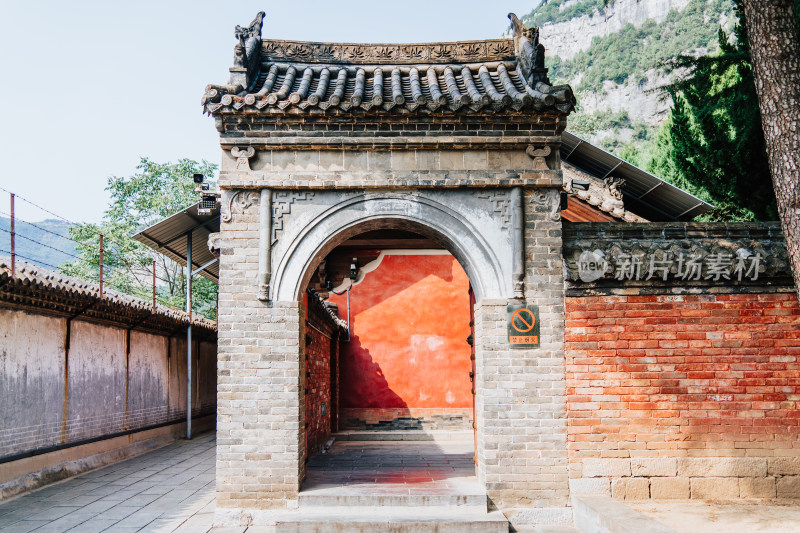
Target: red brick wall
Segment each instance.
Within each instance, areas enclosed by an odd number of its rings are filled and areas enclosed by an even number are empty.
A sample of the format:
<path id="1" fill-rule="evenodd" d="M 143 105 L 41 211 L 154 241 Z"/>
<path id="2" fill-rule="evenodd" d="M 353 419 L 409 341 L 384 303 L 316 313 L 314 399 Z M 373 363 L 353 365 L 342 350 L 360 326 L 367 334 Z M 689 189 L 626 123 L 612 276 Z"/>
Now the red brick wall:
<path id="1" fill-rule="evenodd" d="M 322 324 L 320 320 L 315 320 L 313 307 L 307 320 L 316 327 L 307 326 L 306 330 L 305 399 L 306 443 L 307 458 L 319 452 L 321 447 L 331 435 L 331 412 L 332 407 L 331 388 L 331 358 L 332 354 L 331 349 L 333 341 L 330 336 L 320 332 Z M 323 402 L 325 406 L 325 414 L 323 414 Z"/>
<path id="2" fill-rule="evenodd" d="M 785 294 L 566 297 L 566 338 L 568 441 L 571 462 L 590 457 L 601 458 L 707 456 L 747 456 L 800 455 L 800 311 L 795 293 Z"/>

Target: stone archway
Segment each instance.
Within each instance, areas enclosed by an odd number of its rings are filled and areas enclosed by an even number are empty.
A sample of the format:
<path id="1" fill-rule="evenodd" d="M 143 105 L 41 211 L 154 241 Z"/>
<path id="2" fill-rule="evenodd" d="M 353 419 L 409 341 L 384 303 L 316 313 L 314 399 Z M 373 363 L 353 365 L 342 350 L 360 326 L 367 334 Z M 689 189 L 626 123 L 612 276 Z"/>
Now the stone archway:
<path id="1" fill-rule="evenodd" d="M 239 523 L 243 512 L 255 523 L 269 520 L 269 509 L 287 509 L 297 505 L 304 473 L 304 357 L 305 309 L 299 299 L 315 267 L 337 244 L 368 229 L 407 228 L 436 241 L 457 258 L 475 287 L 475 415 L 477 434 L 478 479 L 497 506 L 558 505 L 566 493 L 567 479 L 563 424 L 563 370 L 560 351 L 563 328 L 563 280 L 560 262 L 553 259 L 552 251 L 560 249 L 560 223 L 551 215 L 558 193 L 517 188 L 419 189 L 412 192 L 365 192 L 361 190 L 229 190 L 223 198 L 224 216 L 220 239 L 221 267 L 218 420 L 218 519 L 223 523 Z M 542 349 L 511 350 L 506 339 L 506 307 L 518 301 L 517 259 L 524 259 L 524 299 L 541 307 Z M 272 266 L 269 299 L 257 298 L 262 277 L 258 275 L 266 238 Z M 530 470 L 533 481 L 520 480 L 515 471 Z M 272 215 L 272 228 L 261 227 L 265 212 Z M 525 420 L 525 426 L 514 426 L 516 420 Z M 541 481 L 547 488 L 533 490 Z"/>
<path id="2" fill-rule="evenodd" d="M 510 264 L 500 262 L 500 257 L 512 255 L 511 242 L 490 242 L 485 230 L 481 231 L 468 217 L 462 216 L 452 207 L 426 196 L 386 193 L 360 195 L 342 200 L 312 218 L 285 247 L 273 275 L 273 300 L 280 301 L 298 300 L 313 271 L 324 256 L 337 245 L 355 234 L 374 229 L 409 229 L 432 238 L 453 254 L 468 274 L 476 295 L 476 300 L 510 298 L 512 290 Z"/>
<path id="3" fill-rule="evenodd" d="M 511 238 L 496 238 L 497 225 L 488 223 L 490 215 L 485 208 L 485 199 L 469 192 L 458 193 L 454 191 L 445 196 L 425 192 L 416 194 L 388 193 L 357 194 L 343 196 L 335 193 L 315 192 L 314 201 L 293 208 L 292 218 L 284 221 L 282 239 L 274 249 L 275 268 L 272 274 L 272 305 L 279 306 L 301 301 L 310 278 L 322 259 L 339 244 L 354 236 L 368 231 L 386 229 L 401 229 L 427 236 L 453 255 L 465 271 L 472 285 L 477 301 L 506 302 L 513 292 L 511 261 L 499 259 L 513 257 L 513 243 Z M 304 428 L 304 392 L 300 386 L 298 406 L 299 428 Z M 298 479 L 304 476 L 304 459 L 309 452 L 300 448 L 298 452 Z M 476 335 L 474 340 L 476 351 L 484 352 L 489 349 L 489 342 Z M 477 409 L 483 403 L 477 400 L 474 415 L 476 427 L 483 428 L 483 416 Z M 478 465 L 484 463 L 483 446 L 475 450 Z M 304 360 L 302 334 L 299 359 Z M 480 376 L 483 370 L 477 365 L 473 374 Z M 299 439 L 301 448 L 305 441 Z"/>

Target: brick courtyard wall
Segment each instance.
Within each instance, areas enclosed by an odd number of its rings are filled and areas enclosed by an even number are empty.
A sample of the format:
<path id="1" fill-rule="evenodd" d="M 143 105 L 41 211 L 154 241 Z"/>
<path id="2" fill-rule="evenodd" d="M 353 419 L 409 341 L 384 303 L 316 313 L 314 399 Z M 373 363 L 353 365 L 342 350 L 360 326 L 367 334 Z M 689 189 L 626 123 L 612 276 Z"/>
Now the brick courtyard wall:
<path id="1" fill-rule="evenodd" d="M 0 499 L 121 458 L 131 452 L 114 439 L 124 436 L 130 443 L 139 438 L 142 432 L 178 425 L 186 421 L 187 399 L 186 315 L 164 308 L 151 309 L 153 304 L 107 290 L 101 297 L 98 286 L 19 262 L 13 279 L 6 264 L 0 260 L 0 463 Z M 197 427 L 207 427 L 216 409 L 216 334 L 213 321 L 195 318 L 192 348 L 192 413 Z M 113 449 L 116 457 L 89 457 Z M 152 444 L 141 444 L 139 452 Z"/>
<path id="2" fill-rule="evenodd" d="M 324 309 L 314 293 L 307 295 L 310 300 L 306 322 L 305 398 L 306 460 L 320 451 L 331 435 L 331 422 L 333 403 L 332 392 L 335 385 L 332 381 L 331 366 L 332 358 L 336 357 L 339 329 L 337 324 L 333 322 L 330 314 Z"/>
<path id="3" fill-rule="evenodd" d="M 619 499 L 674 498 L 714 499 L 800 497 L 800 357 L 800 310 L 795 292 L 785 285 L 747 286 L 726 280 L 724 284 L 693 288 L 706 294 L 677 294 L 679 287 L 654 287 L 652 283 L 631 288 L 594 286 L 581 290 L 573 283 L 566 299 L 566 369 L 568 440 L 572 492 L 602 492 Z"/>

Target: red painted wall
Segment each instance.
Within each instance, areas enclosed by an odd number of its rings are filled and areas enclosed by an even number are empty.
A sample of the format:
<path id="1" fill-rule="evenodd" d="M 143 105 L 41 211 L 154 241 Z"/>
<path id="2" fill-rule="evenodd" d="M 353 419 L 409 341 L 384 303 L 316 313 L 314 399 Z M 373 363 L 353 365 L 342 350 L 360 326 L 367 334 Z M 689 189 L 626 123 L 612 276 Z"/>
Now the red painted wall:
<path id="1" fill-rule="evenodd" d="M 610 296 L 566 298 L 566 338 L 568 438 L 570 457 L 608 457 L 705 455 L 758 456 L 775 454 L 775 450 L 797 448 L 800 442 L 800 313 L 795 293 L 789 294 L 653 296 Z"/>
<path id="2" fill-rule="evenodd" d="M 469 280 L 458 262 L 451 255 L 386 255 L 377 269 L 351 290 L 351 342 L 342 344 L 340 376 L 342 410 L 362 410 L 357 416 L 369 418 L 371 412 L 376 420 L 390 415 L 409 416 L 455 413 L 471 413 L 472 403 L 470 380 L 470 348 L 466 341 L 469 334 Z M 346 318 L 346 295 L 331 295 L 331 300 L 338 304 L 340 317 Z"/>
<path id="3" fill-rule="evenodd" d="M 307 457 L 311 457 L 318 452 L 331 435 L 331 422 L 333 398 L 332 393 L 334 385 L 331 381 L 331 359 L 336 357 L 337 341 L 331 338 L 335 333 L 328 317 L 322 315 L 316 306 L 308 306 L 308 294 L 304 300 L 307 311 L 305 377 L 304 383 L 305 399 L 305 426 Z"/>

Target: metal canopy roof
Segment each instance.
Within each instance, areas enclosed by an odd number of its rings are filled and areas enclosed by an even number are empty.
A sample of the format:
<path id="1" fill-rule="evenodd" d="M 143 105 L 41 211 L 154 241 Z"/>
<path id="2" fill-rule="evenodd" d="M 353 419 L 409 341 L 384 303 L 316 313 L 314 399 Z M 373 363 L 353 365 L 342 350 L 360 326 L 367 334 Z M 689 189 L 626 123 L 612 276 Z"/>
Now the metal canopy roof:
<path id="1" fill-rule="evenodd" d="M 150 247 L 184 266 L 186 265 L 187 245 L 186 235 L 192 233 L 192 271 L 216 260 L 207 245 L 209 234 L 220 231 L 219 209 L 214 209 L 210 215 L 198 215 L 197 210 L 200 202 L 172 215 L 147 228 L 133 235 L 134 239 Z M 219 279 L 219 265 L 216 261 L 197 273 L 217 284 Z"/>
<path id="2" fill-rule="evenodd" d="M 689 220 L 714 208 L 712 205 L 692 195 L 568 132 L 563 132 L 560 152 L 561 159 L 588 173 L 601 179 L 612 176 L 624 179 L 625 183 L 621 188 L 625 209 L 651 221 L 674 221 Z"/>

